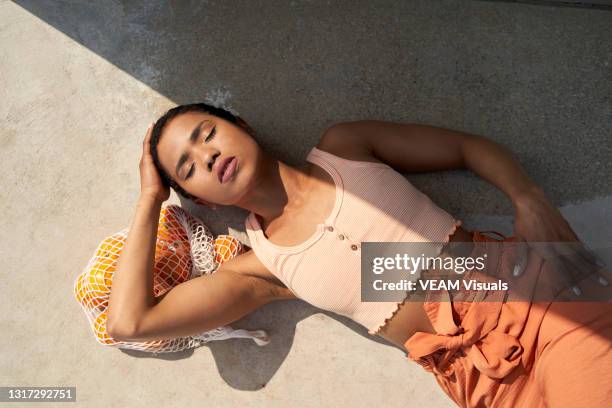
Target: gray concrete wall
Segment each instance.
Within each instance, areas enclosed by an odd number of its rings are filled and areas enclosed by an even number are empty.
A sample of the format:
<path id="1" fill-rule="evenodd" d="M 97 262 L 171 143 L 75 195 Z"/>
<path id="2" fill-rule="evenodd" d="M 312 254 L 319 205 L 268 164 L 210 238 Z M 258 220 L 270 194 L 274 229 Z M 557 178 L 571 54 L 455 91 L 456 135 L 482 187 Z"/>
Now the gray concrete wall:
<path id="1" fill-rule="evenodd" d="M 326 127 L 337 122 L 367 118 L 432 124 L 485 135 L 510 147 L 585 240 L 611 240 L 612 202 L 612 141 L 610 130 L 612 75 L 612 11 L 475 1 L 347 2 L 301 1 L 186 2 L 167 4 L 157 1 L 20 1 L 0 1 L 0 158 L 2 191 L 0 206 L 3 216 L 1 287 L 0 385 L 77 385 L 78 405 L 97 408 L 126 402 L 128 406 L 353 406 L 452 406 L 429 375 L 405 358 L 403 351 L 377 340 L 353 322 L 298 301 L 276 302 L 235 323 L 235 327 L 269 330 L 273 343 L 261 349 L 248 340 L 221 341 L 186 353 L 155 357 L 99 347 L 86 326 L 86 318 L 72 297 L 72 283 L 102 238 L 129 225 L 139 190 L 138 163 L 144 130 L 153 118 L 175 104 L 202 100 L 226 106 L 245 118 L 258 132 L 262 145 L 290 164 L 300 163 Z M 512 208 L 500 192 L 468 172 L 407 175 L 414 184 L 470 226 L 510 232 Z M 223 210 L 216 216 L 185 203 L 219 232 L 233 232 L 244 238 L 243 210 Z"/>

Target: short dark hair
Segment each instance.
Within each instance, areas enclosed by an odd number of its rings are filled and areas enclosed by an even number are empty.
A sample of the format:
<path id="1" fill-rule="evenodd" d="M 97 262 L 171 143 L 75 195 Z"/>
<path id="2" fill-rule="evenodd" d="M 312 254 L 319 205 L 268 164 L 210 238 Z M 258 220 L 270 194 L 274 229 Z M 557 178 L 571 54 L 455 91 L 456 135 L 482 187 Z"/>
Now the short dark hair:
<path id="1" fill-rule="evenodd" d="M 162 168 L 159 158 L 157 148 L 162 132 L 169 121 L 179 115 L 189 112 L 202 112 L 216 116 L 234 123 L 238 123 L 238 117 L 232 113 L 222 108 L 217 107 L 204 103 L 195 103 L 176 106 L 169 110 L 156 121 L 153 127 L 150 142 L 150 149 L 154 164 L 157 169 L 163 184 L 173 189 L 179 194 L 188 199 L 195 201 L 196 197 L 186 191 Z"/>

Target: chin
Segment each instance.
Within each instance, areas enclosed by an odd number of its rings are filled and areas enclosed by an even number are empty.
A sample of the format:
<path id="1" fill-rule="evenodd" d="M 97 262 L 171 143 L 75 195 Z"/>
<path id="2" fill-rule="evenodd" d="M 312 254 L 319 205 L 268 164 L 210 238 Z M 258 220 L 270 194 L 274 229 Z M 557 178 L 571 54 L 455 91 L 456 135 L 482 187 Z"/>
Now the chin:
<path id="1" fill-rule="evenodd" d="M 237 205 L 240 201 L 251 189 L 254 184 L 255 179 L 250 171 L 244 168 L 240 168 L 236 174 L 234 179 L 228 184 L 228 193 L 231 197 L 231 203 L 225 205 Z"/>

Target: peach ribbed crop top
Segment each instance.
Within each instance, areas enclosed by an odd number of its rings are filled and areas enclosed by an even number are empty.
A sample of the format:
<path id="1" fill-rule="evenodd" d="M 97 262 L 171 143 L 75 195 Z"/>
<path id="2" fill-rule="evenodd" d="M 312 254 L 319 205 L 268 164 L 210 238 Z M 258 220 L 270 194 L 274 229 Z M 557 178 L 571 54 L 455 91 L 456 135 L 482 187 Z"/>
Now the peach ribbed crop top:
<path id="1" fill-rule="evenodd" d="M 461 223 L 436 205 L 424 194 L 418 190 L 401 174 L 385 163 L 347 160 L 313 146 L 307 157 L 308 161 L 321 167 L 332 176 L 336 186 L 336 200 L 332 212 L 324 222 L 317 225 L 315 233 L 303 243 L 293 246 L 279 246 L 269 241 L 264 234 L 257 216 L 252 211 L 245 219 L 246 230 L 252 249 L 260 261 L 299 298 L 316 307 L 345 316 L 366 327 L 369 334 L 375 334 L 397 310 L 401 302 L 361 302 L 361 242 L 448 242 L 449 237 Z"/>

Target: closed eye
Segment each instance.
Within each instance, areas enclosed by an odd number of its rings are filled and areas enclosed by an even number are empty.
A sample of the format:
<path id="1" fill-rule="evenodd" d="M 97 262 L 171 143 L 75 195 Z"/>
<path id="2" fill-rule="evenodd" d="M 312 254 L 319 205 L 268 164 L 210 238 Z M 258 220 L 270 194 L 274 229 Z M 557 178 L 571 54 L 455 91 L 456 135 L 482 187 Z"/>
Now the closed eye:
<path id="1" fill-rule="evenodd" d="M 215 136 L 216 132 L 216 126 L 215 126 L 207 137 L 206 136 L 205 142 L 209 142 Z"/>
<path id="2" fill-rule="evenodd" d="M 190 170 L 185 177 L 185 181 L 186 180 L 191 177 L 195 170 L 195 162 L 194 162 L 191 167 Z"/>
<path id="3" fill-rule="evenodd" d="M 205 142 L 208 142 L 213 139 L 216 133 L 216 125 L 211 131 L 207 137 L 205 138 Z M 192 176 L 195 171 L 195 161 L 190 168 L 190 169 L 186 176 L 185 176 L 184 180 L 186 180 Z"/>

